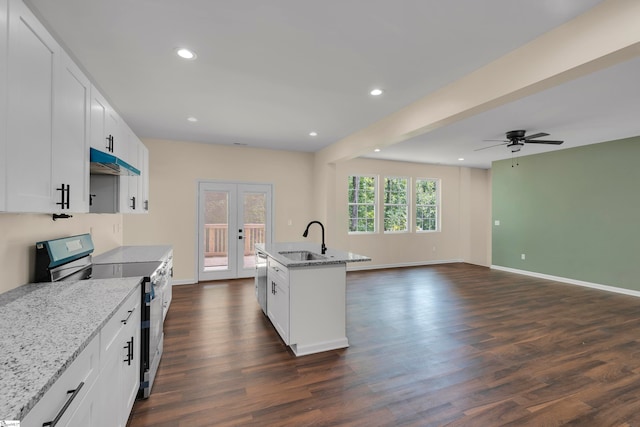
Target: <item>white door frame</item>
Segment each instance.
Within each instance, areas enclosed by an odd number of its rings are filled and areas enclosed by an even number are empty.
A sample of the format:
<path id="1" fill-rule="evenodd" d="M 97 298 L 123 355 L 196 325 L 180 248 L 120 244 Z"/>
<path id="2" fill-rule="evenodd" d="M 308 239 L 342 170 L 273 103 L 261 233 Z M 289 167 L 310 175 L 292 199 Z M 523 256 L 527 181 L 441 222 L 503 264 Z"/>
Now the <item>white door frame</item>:
<path id="1" fill-rule="evenodd" d="M 269 183 L 241 182 L 234 181 L 198 180 L 196 187 L 196 250 L 195 275 L 196 281 L 220 280 L 247 277 L 251 277 L 255 274 L 253 269 L 243 269 L 244 251 L 244 244 L 239 245 L 237 237 L 231 238 L 232 234 L 235 236 L 235 231 L 231 233 L 231 229 L 237 229 L 242 216 L 241 197 L 244 192 L 254 192 L 266 191 L 266 202 L 265 239 L 267 244 L 273 241 L 274 229 L 273 222 L 273 185 Z M 212 274 L 212 278 L 201 278 L 204 260 L 204 255 L 200 248 L 204 248 L 203 232 L 203 211 L 201 207 L 202 192 L 205 186 L 218 186 L 221 191 L 229 191 L 234 193 L 229 199 L 229 212 L 236 211 L 235 219 L 230 213 L 228 220 L 229 243 L 228 248 L 228 259 L 230 265 L 232 259 L 236 259 L 236 264 L 228 269 L 219 271 Z"/>

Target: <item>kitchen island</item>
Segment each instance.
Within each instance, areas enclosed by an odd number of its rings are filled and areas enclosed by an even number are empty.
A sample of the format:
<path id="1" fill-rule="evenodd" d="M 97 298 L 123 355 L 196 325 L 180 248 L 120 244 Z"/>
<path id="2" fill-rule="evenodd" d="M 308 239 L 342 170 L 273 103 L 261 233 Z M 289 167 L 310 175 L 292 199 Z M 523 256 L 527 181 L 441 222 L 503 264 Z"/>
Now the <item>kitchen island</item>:
<path id="1" fill-rule="evenodd" d="M 256 251 L 267 255 L 266 281 L 256 276 L 256 283 L 267 288 L 266 312 L 270 320 L 286 345 L 290 346 L 296 357 L 335 349 L 348 347 L 348 340 L 346 334 L 346 263 L 370 261 L 369 257 L 329 248 L 322 255 L 320 245 L 309 243 L 276 243 L 267 245 L 257 244 Z"/>

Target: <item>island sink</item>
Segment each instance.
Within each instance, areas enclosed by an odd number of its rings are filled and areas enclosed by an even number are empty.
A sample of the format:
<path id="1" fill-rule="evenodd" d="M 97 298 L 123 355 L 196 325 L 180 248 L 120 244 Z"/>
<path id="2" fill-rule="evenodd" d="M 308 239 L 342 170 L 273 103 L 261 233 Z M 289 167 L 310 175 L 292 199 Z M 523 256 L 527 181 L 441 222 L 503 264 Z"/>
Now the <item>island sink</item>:
<path id="1" fill-rule="evenodd" d="M 326 260 L 327 257 L 308 251 L 302 250 L 300 251 L 289 251 L 277 252 L 281 255 L 293 261 L 319 260 Z"/>

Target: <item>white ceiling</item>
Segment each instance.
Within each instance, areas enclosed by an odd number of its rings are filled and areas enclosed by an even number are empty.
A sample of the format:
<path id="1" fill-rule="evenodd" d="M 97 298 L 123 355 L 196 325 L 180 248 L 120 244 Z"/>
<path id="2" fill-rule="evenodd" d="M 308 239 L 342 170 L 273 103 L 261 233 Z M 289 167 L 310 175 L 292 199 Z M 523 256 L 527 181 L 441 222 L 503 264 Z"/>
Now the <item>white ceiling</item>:
<path id="1" fill-rule="evenodd" d="M 446 0 L 182 0 L 26 0 L 29 5 L 92 78 L 139 137 L 224 144 L 240 143 L 255 147 L 313 152 L 332 144 L 506 54 L 596 5 L 599 0 Z M 515 129 L 550 133 L 552 139 L 565 139 L 562 148 L 640 134 L 640 121 L 629 112 L 640 111 L 640 86 L 634 77 L 640 75 L 640 60 L 633 60 L 517 101 L 391 147 L 370 157 L 490 168 L 490 161 L 511 157 L 506 147 L 472 151 L 487 144 L 481 140 L 502 138 L 504 131 Z M 199 55 L 196 61 L 181 61 L 173 51 L 179 47 L 189 47 Z M 386 92 L 380 97 L 369 96 L 368 91 L 379 86 Z M 529 145 L 522 154 L 549 147 Z M 198 123 L 187 122 L 187 116 L 197 117 Z M 312 129 L 320 135 L 310 138 Z"/>

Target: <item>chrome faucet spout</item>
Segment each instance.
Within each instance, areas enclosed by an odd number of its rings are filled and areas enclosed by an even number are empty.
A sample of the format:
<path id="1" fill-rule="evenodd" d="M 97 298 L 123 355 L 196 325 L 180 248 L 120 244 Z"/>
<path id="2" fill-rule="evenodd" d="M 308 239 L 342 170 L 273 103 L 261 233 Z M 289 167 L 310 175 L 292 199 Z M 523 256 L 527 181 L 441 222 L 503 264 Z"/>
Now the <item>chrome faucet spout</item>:
<path id="1" fill-rule="evenodd" d="M 305 231 L 303 233 L 303 237 L 307 238 L 308 234 L 308 231 L 310 226 L 315 223 L 319 225 L 321 225 L 320 226 L 322 230 L 322 237 L 321 254 L 325 255 L 326 251 L 325 238 L 325 231 L 324 227 L 322 223 L 318 221 L 311 221 L 306 227 Z"/>

